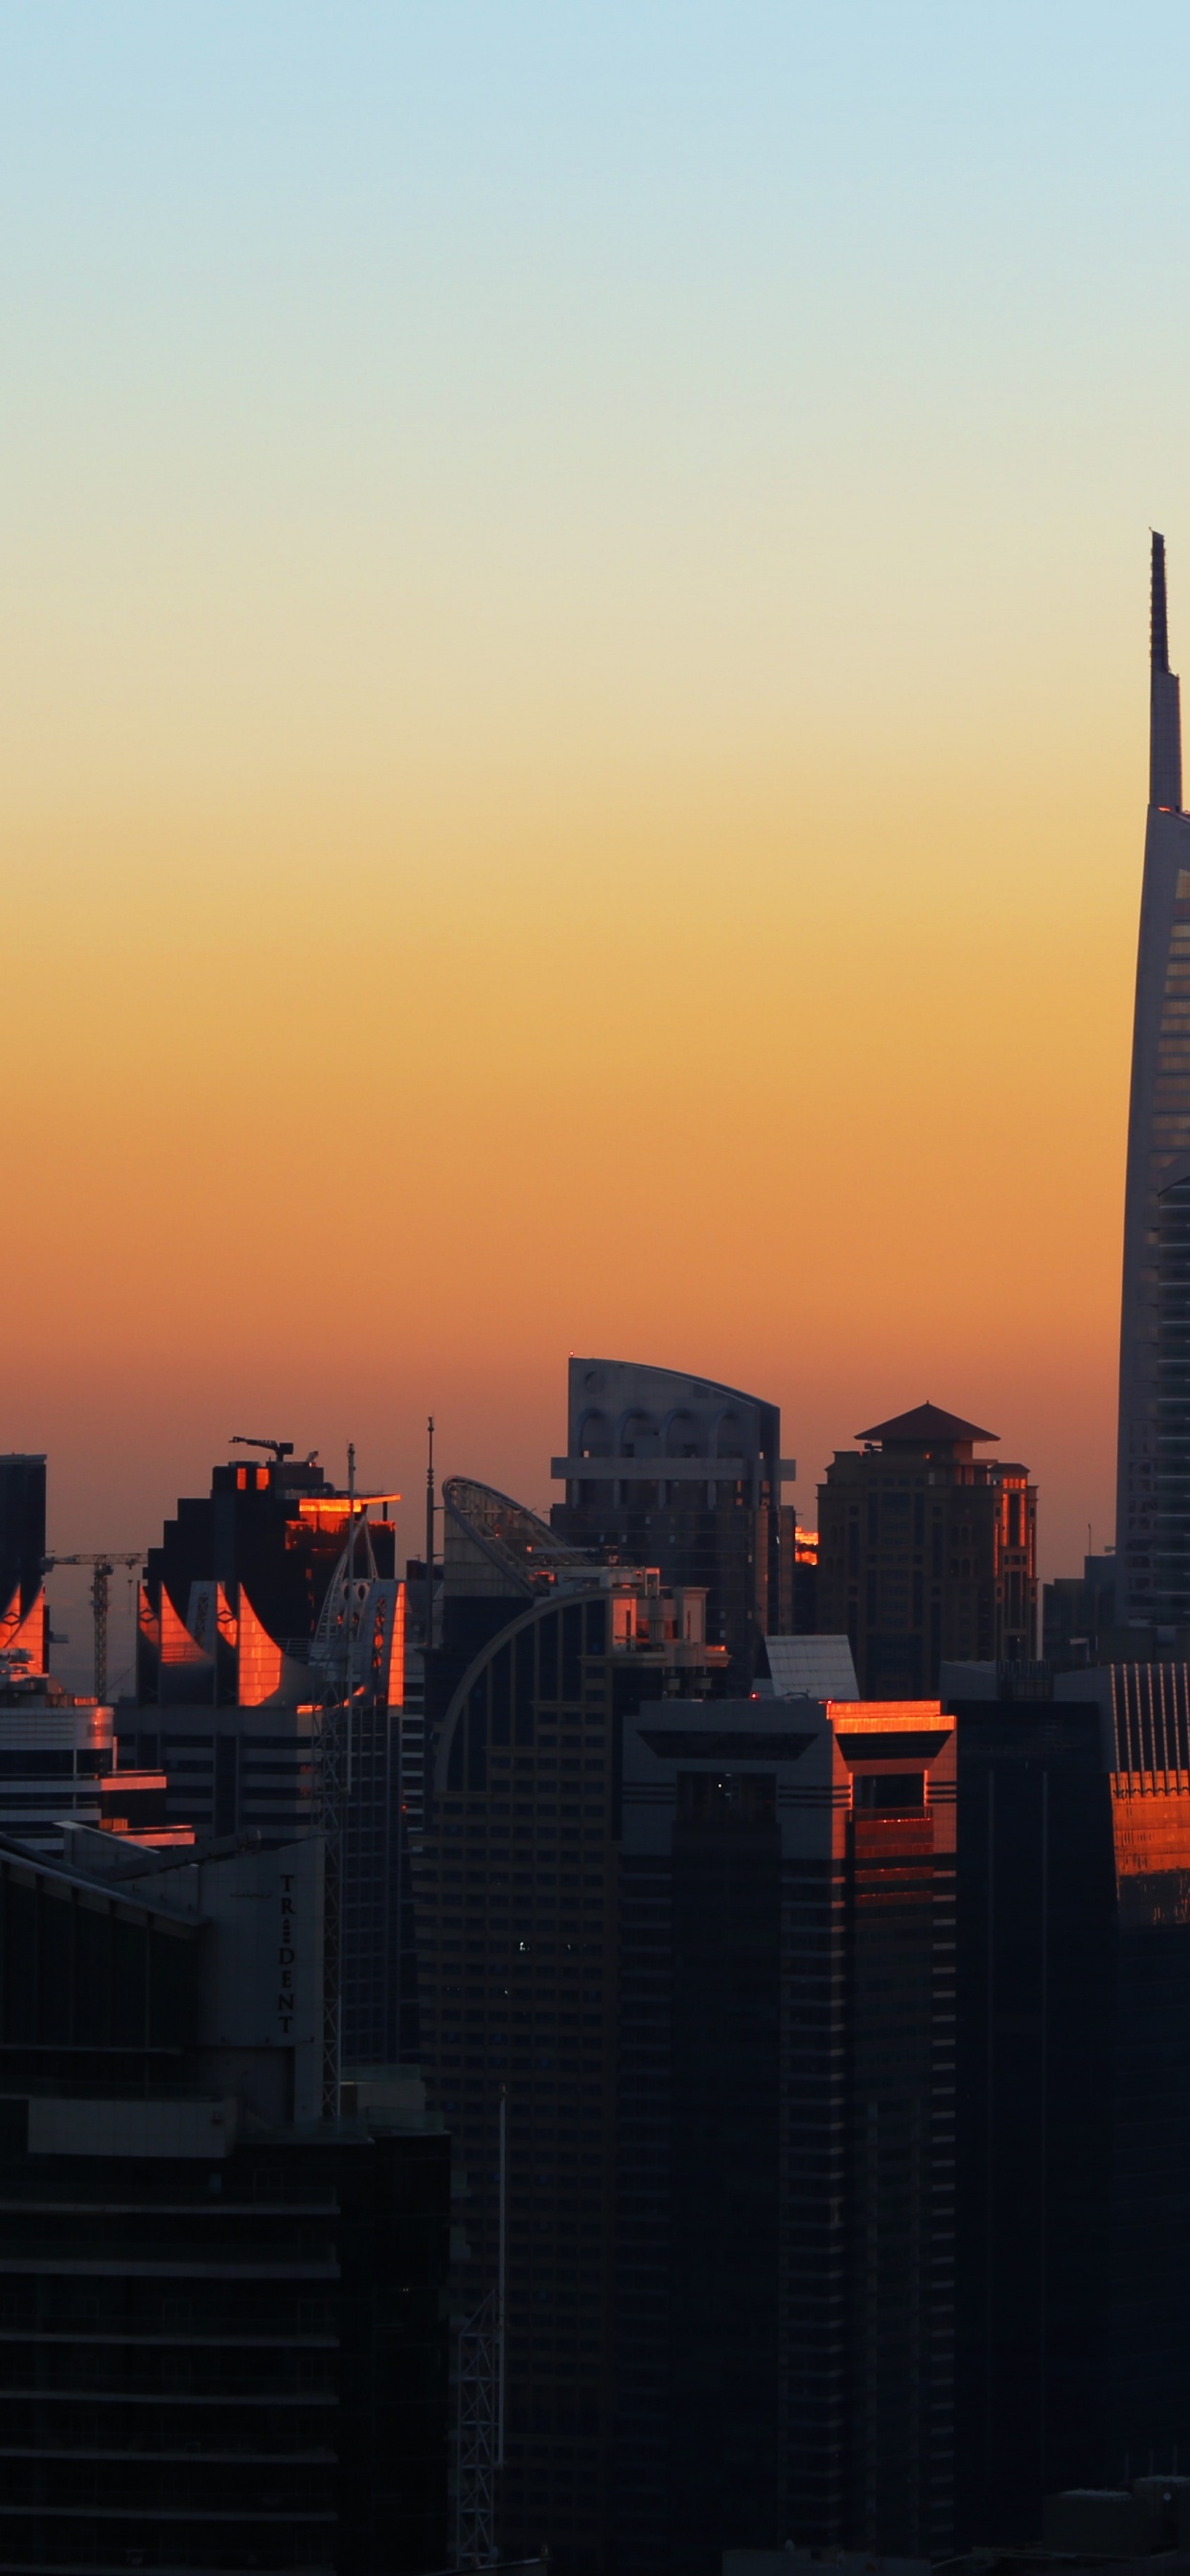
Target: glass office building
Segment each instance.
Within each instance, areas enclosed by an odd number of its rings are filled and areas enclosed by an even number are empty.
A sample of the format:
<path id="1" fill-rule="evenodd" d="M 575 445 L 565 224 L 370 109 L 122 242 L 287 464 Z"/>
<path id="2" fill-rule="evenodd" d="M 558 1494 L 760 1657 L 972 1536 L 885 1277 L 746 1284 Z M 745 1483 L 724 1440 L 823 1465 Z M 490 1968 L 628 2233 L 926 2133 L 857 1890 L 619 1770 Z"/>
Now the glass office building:
<path id="1" fill-rule="evenodd" d="M 1184 2461 L 1190 2410 L 1190 2361 L 1183 2322 L 1190 2299 L 1190 2234 L 1186 2221 L 1185 2144 L 1190 2128 L 1190 1671 L 1156 1661 L 1055 1674 L 1050 1698 L 983 1698 L 989 1675 L 949 1675 L 958 1742 L 957 1989 L 957 2308 L 958 2542 L 1035 2542 L 1045 2496 L 1065 2488 L 1119 2489 L 1135 2471 Z"/>
<path id="2" fill-rule="evenodd" d="M 772 1699 L 644 1707 L 624 1725 L 620 1877 L 617 2291 L 619 2565 L 659 2576 L 714 2576 L 726 2547 L 770 2548 L 781 2533 L 818 2550 L 853 2548 L 926 2560 L 945 2557 L 953 2535 L 954 1864 L 956 1731 L 937 1704 Z"/>
<path id="3" fill-rule="evenodd" d="M 661 1692 L 694 1697 L 721 1681 L 726 1655 L 704 1645 L 702 1592 L 667 1594 L 654 1575 L 584 1567 L 563 1550 L 564 1563 L 534 1565 L 527 1594 L 478 1589 L 475 1611 L 500 1624 L 459 1668 L 448 1643 L 437 1660 L 453 1679 L 433 1728 L 422 1852 L 416 1866 L 422 2062 L 431 2099 L 453 2134 L 469 2183 L 461 2213 L 468 2252 L 455 2277 L 456 2315 L 476 2312 L 497 2285 L 500 2201 L 499 2128 L 502 2097 L 507 2117 L 507 2413 L 499 2540 L 506 2557 L 534 2555 L 544 2539 L 562 2569 L 594 2572 L 610 2563 L 614 2466 L 612 2286 L 615 2128 L 617 1878 L 620 1763 L 625 1712 Z M 471 1510 L 476 1562 L 458 1580 L 512 1582 L 527 1542 L 538 1557 L 532 1514 L 508 1519 L 507 1498 L 459 1486 L 453 1508 Z M 443 1621 L 449 1639 L 451 1556 Z"/>

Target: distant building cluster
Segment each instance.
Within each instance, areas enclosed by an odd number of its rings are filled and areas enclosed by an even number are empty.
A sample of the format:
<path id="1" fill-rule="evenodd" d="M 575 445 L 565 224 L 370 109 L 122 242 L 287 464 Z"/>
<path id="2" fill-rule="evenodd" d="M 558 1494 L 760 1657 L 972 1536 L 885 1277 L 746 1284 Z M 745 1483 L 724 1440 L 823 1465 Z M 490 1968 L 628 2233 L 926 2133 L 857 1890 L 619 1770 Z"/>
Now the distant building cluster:
<path id="1" fill-rule="evenodd" d="M 1153 540 L 1152 755 L 1126 1191 L 1118 1544 L 1038 1593 L 1037 1486 L 988 1428 L 927 1400 L 870 1426 L 834 1454 L 803 1527 L 776 1405 L 704 1376 L 596 1356 L 572 1358 L 550 1516 L 462 1472 L 428 1483 L 426 1549 L 399 1563 L 391 1491 L 361 1493 L 282 1440 L 239 1439 L 137 1565 L 136 1686 L 106 1692 L 110 1557 L 91 1555 L 95 1692 L 70 1694 L 51 1669 L 44 1457 L 0 1457 L 0 2572 L 397 2576 L 552 2564 L 562 2576 L 778 2576 L 827 2564 L 856 2576 L 1190 2566 L 1190 867 L 1160 537 Z"/>

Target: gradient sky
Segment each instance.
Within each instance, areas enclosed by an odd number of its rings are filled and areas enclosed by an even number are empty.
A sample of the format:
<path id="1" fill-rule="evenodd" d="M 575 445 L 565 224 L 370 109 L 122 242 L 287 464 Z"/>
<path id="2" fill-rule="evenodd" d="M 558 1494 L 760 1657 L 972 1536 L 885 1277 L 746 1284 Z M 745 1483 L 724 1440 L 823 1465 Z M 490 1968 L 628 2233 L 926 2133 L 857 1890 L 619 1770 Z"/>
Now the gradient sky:
<path id="1" fill-rule="evenodd" d="M 424 1412 L 439 1416 L 442 1460 L 548 1504 L 572 1348 L 692 1366 L 780 1401 L 807 1518 L 823 1463 L 864 1422 L 927 1396 L 989 1422 L 1039 1476 L 1045 1572 L 1109 1536 L 1126 1078 L 1144 804 L 1148 525 L 1169 538 L 1173 662 L 1190 661 L 1190 228 L 1186 221 L 1190 19 L 1183 7 L 768 0 L 385 0 L 8 0 L 0 9 L 0 643 L 6 1396 L 0 1446 L 49 1450 L 54 1543 L 140 1545 L 240 1429 L 283 1434 L 418 1494 Z"/>

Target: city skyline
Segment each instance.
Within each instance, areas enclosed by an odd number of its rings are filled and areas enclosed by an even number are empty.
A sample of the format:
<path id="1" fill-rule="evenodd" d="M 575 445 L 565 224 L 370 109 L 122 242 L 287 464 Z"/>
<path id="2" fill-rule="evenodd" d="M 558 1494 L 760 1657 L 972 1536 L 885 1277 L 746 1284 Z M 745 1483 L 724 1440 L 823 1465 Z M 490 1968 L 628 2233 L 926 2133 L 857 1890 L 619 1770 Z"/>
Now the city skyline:
<path id="1" fill-rule="evenodd" d="M 6 1089 L 21 1105 L 7 1164 L 22 1253 L 6 1276 L 8 1443 L 50 1452 L 53 1543 L 135 1545 L 244 1418 L 290 1427 L 337 1462 L 354 1436 L 377 1474 L 413 1489 L 425 1413 L 439 1418 L 450 1464 L 548 1505 L 560 1372 L 571 1349 L 615 1351 L 771 1392 L 800 1465 L 800 1509 L 853 1426 L 926 1399 L 997 1424 L 1038 1478 L 1041 1573 L 1069 1571 L 1111 1532 L 1122 1181 L 1144 754 L 1142 529 L 1152 519 L 1188 566 L 1178 353 L 1152 406 L 1142 359 L 1184 291 L 1185 247 L 1146 212 L 1181 161 L 1175 102 L 1190 40 L 1176 12 L 1158 11 L 1168 83 L 1156 106 L 1131 29 L 1107 16 L 913 13 L 716 10 L 427 12 L 345 8 L 9 13 L 1 38 L 4 205 L 14 243 L 5 654 Z"/>
<path id="2" fill-rule="evenodd" d="M 1190 858 L 1177 681 L 1190 607 L 1189 353 L 1169 325 L 1190 294 L 1182 200 L 1190 14 L 1036 0 L 564 0 L 10 0 L 0 7 L 0 196 L 6 359 L 0 435 L 4 1423 L 0 1432 L 0 2498 L 14 2567 L 255 2576 L 872 2576 L 1190 2576 L 1190 2229 Z"/>

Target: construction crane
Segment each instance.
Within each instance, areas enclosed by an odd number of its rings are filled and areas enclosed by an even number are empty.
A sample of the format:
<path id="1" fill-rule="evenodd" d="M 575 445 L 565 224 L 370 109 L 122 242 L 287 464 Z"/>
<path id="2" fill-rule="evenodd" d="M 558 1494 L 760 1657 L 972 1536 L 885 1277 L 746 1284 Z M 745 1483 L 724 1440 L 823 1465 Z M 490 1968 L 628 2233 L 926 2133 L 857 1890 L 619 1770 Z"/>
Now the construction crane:
<path id="1" fill-rule="evenodd" d="M 286 1457 L 294 1455 L 294 1443 L 271 1438 L 251 1435 L 230 1435 L 230 1445 L 244 1445 L 253 1446 L 272 1451 L 274 1464 L 279 1467 Z"/>
<path id="2" fill-rule="evenodd" d="M 91 1595 L 94 1629 L 94 1684 L 96 1701 L 104 1703 L 107 1691 L 107 1637 L 111 1578 L 117 1565 L 138 1569 L 144 1561 L 144 1550 L 134 1552 L 69 1553 L 45 1556 L 41 1561 L 41 1572 L 49 1572 L 60 1566 L 90 1566 L 93 1570 Z"/>

